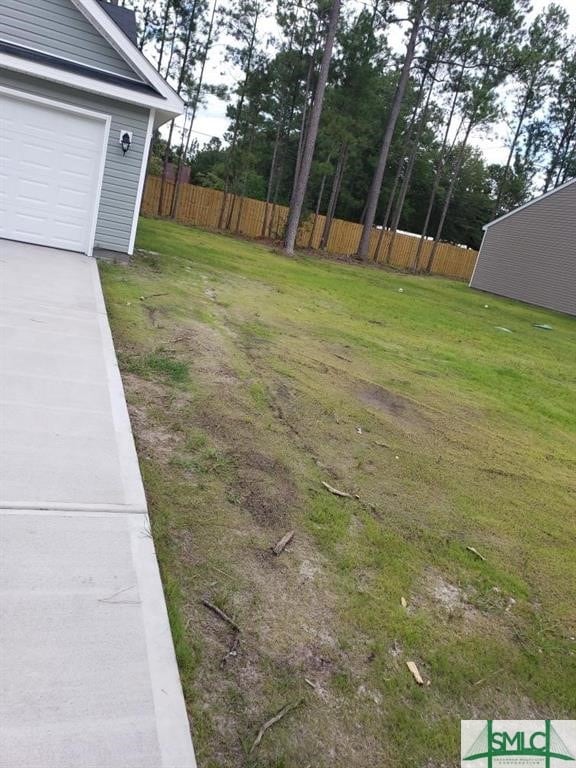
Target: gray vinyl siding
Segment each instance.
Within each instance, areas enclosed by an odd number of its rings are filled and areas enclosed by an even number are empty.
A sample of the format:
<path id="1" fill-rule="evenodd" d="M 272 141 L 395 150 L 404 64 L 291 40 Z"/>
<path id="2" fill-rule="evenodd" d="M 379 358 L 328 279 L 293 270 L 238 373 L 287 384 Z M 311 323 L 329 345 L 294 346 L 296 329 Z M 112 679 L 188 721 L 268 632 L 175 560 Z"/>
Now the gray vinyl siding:
<path id="1" fill-rule="evenodd" d="M 130 66 L 73 4 L 70 0 L 0 0 L 0 38 L 8 42 L 36 49 L 49 54 L 71 59 L 76 62 L 139 80 L 141 79 Z M 127 40 L 127 45 L 132 44 Z"/>
<path id="2" fill-rule="evenodd" d="M 576 315 L 576 183 L 572 183 L 487 228 L 471 284 L 475 288 L 569 314 Z"/>
<path id="3" fill-rule="evenodd" d="M 39 79 L 3 70 L 0 74 L 1 85 L 106 114 L 111 116 L 111 126 L 96 231 L 94 247 L 123 252 L 128 251 L 141 167 L 143 159 L 149 114 L 148 109 L 58 85 Z M 119 136 L 122 129 L 133 131 L 133 145 L 124 157 L 119 144 Z"/>

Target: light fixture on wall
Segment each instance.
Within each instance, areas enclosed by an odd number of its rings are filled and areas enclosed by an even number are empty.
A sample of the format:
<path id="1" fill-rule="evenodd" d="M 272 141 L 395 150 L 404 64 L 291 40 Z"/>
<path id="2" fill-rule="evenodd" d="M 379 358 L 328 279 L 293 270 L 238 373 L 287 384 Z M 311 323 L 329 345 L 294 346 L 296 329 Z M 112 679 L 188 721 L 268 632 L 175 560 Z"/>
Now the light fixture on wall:
<path id="1" fill-rule="evenodd" d="M 125 155 L 131 147 L 133 139 L 133 135 L 131 131 L 121 130 L 120 133 L 120 137 L 119 142 L 121 146 L 123 154 Z"/>

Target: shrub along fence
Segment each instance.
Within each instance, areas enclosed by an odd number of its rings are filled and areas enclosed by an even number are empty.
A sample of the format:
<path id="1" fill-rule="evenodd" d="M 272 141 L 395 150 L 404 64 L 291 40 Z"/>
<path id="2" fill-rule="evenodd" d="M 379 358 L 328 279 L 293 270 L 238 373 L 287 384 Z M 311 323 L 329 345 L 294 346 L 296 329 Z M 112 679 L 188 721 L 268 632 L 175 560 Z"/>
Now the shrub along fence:
<path id="1" fill-rule="evenodd" d="M 174 219 L 181 223 L 197 225 L 215 229 L 219 228 L 250 237 L 277 239 L 282 238 L 288 215 L 287 207 L 235 195 L 227 195 L 223 211 L 224 195 L 222 191 L 182 183 L 179 189 Z M 473 271 L 477 255 L 477 251 L 445 243 L 440 243 L 431 264 L 432 241 L 426 240 L 418 257 L 417 270 L 469 281 Z M 370 257 L 374 260 L 378 250 L 377 261 L 400 269 L 413 270 L 420 240 L 420 236 L 397 233 L 389 250 L 392 234 L 388 231 L 373 229 L 370 246 Z M 325 251 L 335 254 L 355 254 L 358 245 L 363 225 L 334 218 Z M 161 178 L 149 175 L 146 182 L 142 205 L 142 214 L 147 215 L 171 216 L 176 184 L 166 181 L 162 202 L 162 210 L 159 212 Z M 301 248 L 319 249 L 325 221 L 325 216 L 312 214 L 301 224 L 296 245 Z"/>

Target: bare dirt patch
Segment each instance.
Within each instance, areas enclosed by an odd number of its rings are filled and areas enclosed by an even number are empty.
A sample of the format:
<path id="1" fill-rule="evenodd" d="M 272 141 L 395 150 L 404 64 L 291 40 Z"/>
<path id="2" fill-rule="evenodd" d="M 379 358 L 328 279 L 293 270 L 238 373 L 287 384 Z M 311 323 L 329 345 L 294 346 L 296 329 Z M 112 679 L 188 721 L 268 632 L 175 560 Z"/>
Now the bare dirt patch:
<path id="1" fill-rule="evenodd" d="M 171 390 L 159 383 L 142 378 L 133 374 L 125 373 L 122 378 L 128 397 L 128 408 L 131 422 L 139 454 L 148 458 L 153 457 L 163 464 L 168 463 L 182 442 L 182 435 L 173 429 L 171 425 L 160 420 L 153 419 L 151 413 L 153 407 L 162 410 L 174 408 L 174 398 Z"/>
<path id="2" fill-rule="evenodd" d="M 232 451 L 237 470 L 238 477 L 234 490 L 240 495 L 242 506 L 247 509 L 258 524 L 268 528 L 285 525 L 292 509 L 298 504 L 298 489 L 287 467 L 278 460 L 254 451 L 239 449 Z"/>
<path id="3" fill-rule="evenodd" d="M 375 384 L 362 383 L 356 387 L 356 396 L 362 403 L 370 408 L 384 413 L 392 417 L 402 427 L 408 431 L 430 428 L 431 424 L 429 419 L 414 401 L 397 393 Z"/>
<path id="4" fill-rule="evenodd" d="M 211 383 L 223 385 L 234 385 L 238 383 L 238 377 L 233 367 L 227 362 L 228 352 L 221 333 L 213 327 L 199 323 L 195 323 L 184 328 L 180 328 L 175 331 L 170 343 L 176 348 L 192 355 L 192 361 L 196 373 L 206 378 L 206 383 Z"/>
<path id="5" fill-rule="evenodd" d="M 416 592 L 411 596 L 407 609 L 408 614 L 415 615 L 419 610 L 431 611 L 442 621 L 448 623 L 458 632 L 464 635 L 477 634 L 487 636 L 506 633 L 506 625 L 496 612 L 486 612 L 476 607 L 473 603 L 475 592 L 472 587 L 463 588 L 451 583 L 440 573 L 435 568 L 429 568 L 425 573 Z"/>

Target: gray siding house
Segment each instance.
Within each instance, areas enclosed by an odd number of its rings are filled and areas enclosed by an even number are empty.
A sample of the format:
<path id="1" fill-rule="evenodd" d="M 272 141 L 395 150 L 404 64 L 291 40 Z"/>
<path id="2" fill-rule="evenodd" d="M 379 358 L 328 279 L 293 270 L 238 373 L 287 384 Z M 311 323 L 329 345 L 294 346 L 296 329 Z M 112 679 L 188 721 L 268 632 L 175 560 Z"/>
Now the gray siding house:
<path id="1" fill-rule="evenodd" d="M 470 286 L 478 289 L 576 316 L 576 178 L 544 195 L 487 225 Z"/>
<path id="2" fill-rule="evenodd" d="M 183 113 L 184 103 L 136 47 L 134 15 L 115 3 L 95 0 L 0 0 L 0 239 L 10 239 L 90 254 L 97 248 L 132 254 L 153 129 Z"/>

